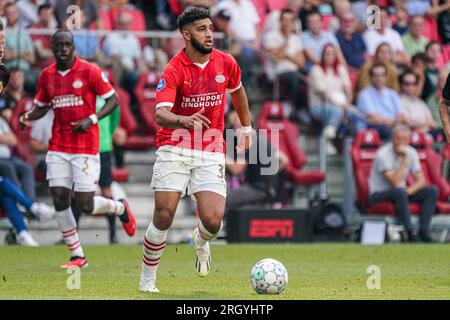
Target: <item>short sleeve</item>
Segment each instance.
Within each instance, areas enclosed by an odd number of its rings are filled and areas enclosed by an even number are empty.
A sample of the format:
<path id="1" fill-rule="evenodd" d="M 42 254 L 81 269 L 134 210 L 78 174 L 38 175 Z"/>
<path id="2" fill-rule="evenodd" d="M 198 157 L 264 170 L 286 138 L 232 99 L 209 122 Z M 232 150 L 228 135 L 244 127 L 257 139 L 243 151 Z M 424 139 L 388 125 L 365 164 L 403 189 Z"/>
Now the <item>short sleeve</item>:
<path id="1" fill-rule="evenodd" d="M 420 163 L 419 156 L 417 152 L 414 148 L 410 147 L 409 149 L 410 151 L 411 163 L 411 167 L 410 169 L 413 174 L 416 174 L 422 172 L 422 168 Z"/>
<path id="2" fill-rule="evenodd" d="M 37 91 L 34 101 L 34 102 L 38 107 L 42 107 L 46 106 L 50 104 L 51 100 L 48 93 L 47 86 L 47 82 L 45 79 L 45 73 L 41 73 L 38 80 Z"/>
<path id="3" fill-rule="evenodd" d="M 107 99 L 114 95 L 115 91 L 108 79 L 107 75 L 98 67 L 93 65 L 91 70 L 90 77 L 90 82 L 95 94 L 103 99 Z"/>
<path id="4" fill-rule="evenodd" d="M 236 60 L 230 55 L 229 55 L 231 63 L 231 65 L 229 75 L 229 79 L 227 84 L 227 88 L 229 93 L 232 93 L 238 90 L 242 86 L 241 79 L 241 70 Z"/>
<path id="5" fill-rule="evenodd" d="M 384 172 L 393 170 L 393 161 L 388 161 L 388 159 L 386 159 L 385 154 L 384 152 L 378 152 L 375 159 L 374 164 L 376 171 L 381 174 L 384 174 Z"/>
<path id="6" fill-rule="evenodd" d="M 450 73 L 447 77 L 446 83 L 442 91 L 442 97 L 445 99 L 450 101 Z"/>
<path id="7" fill-rule="evenodd" d="M 176 97 L 179 76 L 173 68 L 169 66 L 168 68 L 165 68 L 157 85 L 156 92 L 156 108 L 165 107 L 173 107 Z"/>
<path id="8" fill-rule="evenodd" d="M 372 114 L 376 112 L 375 110 L 376 110 L 373 106 L 370 97 L 368 97 L 368 91 L 364 90 L 357 96 L 357 106 L 360 111 L 366 115 L 368 115 Z"/>

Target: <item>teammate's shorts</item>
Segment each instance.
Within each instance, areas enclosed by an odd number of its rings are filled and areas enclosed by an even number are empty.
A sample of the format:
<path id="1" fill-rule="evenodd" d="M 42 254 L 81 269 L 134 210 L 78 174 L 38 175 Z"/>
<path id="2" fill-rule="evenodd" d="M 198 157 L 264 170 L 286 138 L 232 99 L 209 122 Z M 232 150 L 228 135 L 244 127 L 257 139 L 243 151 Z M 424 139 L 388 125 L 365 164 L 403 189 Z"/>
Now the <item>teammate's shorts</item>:
<path id="1" fill-rule="evenodd" d="M 157 158 L 153 168 L 153 175 L 151 183 L 151 187 L 156 191 L 175 191 L 179 192 L 184 196 L 185 194 L 192 195 L 201 191 L 210 191 L 222 195 L 225 199 L 227 190 L 225 178 L 225 156 L 221 153 L 205 152 L 177 147 L 171 146 L 162 146 L 156 152 Z"/>
<path id="2" fill-rule="evenodd" d="M 49 151 L 46 156 L 47 170 L 47 178 L 50 187 L 64 187 L 70 189 L 73 187 L 75 192 L 95 192 L 97 188 L 100 172 L 100 158 L 99 154 L 94 155 L 84 154 L 73 154 L 53 151 Z"/>
<path id="3" fill-rule="evenodd" d="M 111 186 L 113 180 L 112 173 L 112 169 L 111 152 L 104 152 L 100 153 L 100 174 L 99 181 L 98 183 L 100 187 L 107 187 Z"/>

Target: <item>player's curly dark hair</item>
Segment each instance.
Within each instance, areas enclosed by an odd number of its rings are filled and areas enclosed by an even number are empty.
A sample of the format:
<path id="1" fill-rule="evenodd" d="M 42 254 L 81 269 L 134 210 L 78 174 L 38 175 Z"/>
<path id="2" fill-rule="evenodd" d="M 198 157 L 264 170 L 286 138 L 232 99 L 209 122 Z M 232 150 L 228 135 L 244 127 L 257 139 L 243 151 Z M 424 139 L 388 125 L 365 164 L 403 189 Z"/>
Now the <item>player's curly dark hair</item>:
<path id="1" fill-rule="evenodd" d="M 193 7 L 189 7 L 178 17 L 177 22 L 178 27 L 180 31 L 187 25 L 197 20 L 204 19 L 208 18 L 211 19 L 210 12 L 209 10 L 203 7 L 195 6 L 191 6 Z"/>

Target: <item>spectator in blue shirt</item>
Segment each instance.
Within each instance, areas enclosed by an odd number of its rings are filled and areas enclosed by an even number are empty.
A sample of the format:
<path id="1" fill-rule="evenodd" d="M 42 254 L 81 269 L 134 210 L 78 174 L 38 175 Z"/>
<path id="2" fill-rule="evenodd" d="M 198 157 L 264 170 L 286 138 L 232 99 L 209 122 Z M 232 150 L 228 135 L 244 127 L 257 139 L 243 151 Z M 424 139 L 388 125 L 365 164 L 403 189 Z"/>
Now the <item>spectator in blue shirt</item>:
<path id="1" fill-rule="evenodd" d="M 307 63 L 305 67 L 306 71 L 309 72 L 313 64 L 320 64 L 322 57 L 322 53 L 325 45 L 330 43 L 338 49 L 338 57 L 340 63 L 346 63 L 341 51 L 339 48 L 339 44 L 334 34 L 330 32 L 323 30 L 322 23 L 322 17 L 319 12 L 313 12 L 308 15 L 307 20 L 308 30 L 302 33 L 302 44 L 303 42 L 305 56 L 307 60 Z"/>
<path id="2" fill-rule="evenodd" d="M 364 41 L 360 32 L 355 31 L 356 25 L 354 16 L 352 12 L 347 12 L 341 16 L 340 21 L 340 29 L 337 31 L 336 36 L 345 59 L 349 67 L 356 69 L 360 69 L 365 62 L 368 58 L 367 49 Z"/>
<path id="3" fill-rule="evenodd" d="M 375 63 L 371 68 L 369 73 L 371 82 L 371 84 L 365 87 L 357 96 L 357 107 L 366 117 L 366 121 L 359 119 L 357 125 L 357 130 L 359 131 L 368 128 L 373 128 L 378 131 L 382 140 L 390 140 L 392 133 L 392 127 L 397 123 L 404 123 L 405 121 L 404 117 L 401 113 L 401 104 L 397 92 L 385 86 L 387 70 L 385 65 L 381 63 Z"/>

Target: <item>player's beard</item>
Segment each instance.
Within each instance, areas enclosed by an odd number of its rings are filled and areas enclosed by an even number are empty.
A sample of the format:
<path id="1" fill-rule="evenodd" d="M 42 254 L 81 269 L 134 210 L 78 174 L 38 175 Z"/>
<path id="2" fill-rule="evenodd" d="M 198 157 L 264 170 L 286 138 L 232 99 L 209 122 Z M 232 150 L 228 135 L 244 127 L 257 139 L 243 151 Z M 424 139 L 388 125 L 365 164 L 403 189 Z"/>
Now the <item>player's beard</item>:
<path id="1" fill-rule="evenodd" d="M 206 48 L 202 46 L 200 42 L 198 42 L 193 36 L 191 39 L 191 44 L 193 48 L 202 54 L 208 54 L 212 52 L 213 47 L 209 48 Z"/>

